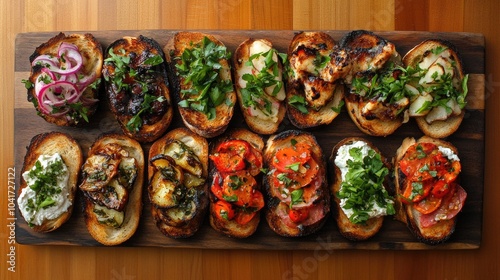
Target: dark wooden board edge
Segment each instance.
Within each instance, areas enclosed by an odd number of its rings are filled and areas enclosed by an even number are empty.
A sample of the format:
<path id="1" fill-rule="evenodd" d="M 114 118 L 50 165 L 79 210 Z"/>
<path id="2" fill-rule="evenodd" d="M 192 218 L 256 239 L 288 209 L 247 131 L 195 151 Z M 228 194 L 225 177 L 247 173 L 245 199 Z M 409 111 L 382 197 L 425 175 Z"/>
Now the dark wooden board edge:
<path id="1" fill-rule="evenodd" d="M 458 147 L 464 168 L 461 184 L 473 189 L 460 216 L 456 231 L 447 243 L 436 246 L 430 246 L 420 243 L 413 237 L 402 223 L 387 218 L 381 231 L 373 238 L 364 242 L 351 242 L 340 236 L 332 217 L 320 231 L 310 236 L 299 238 L 287 238 L 279 237 L 270 230 L 263 219 L 255 235 L 245 240 L 236 240 L 218 234 L 206 223 L 193 238 L 177 240 L 163 236 L 155 226 L 150 213 L 148 200 L 144 199 L 144 206 L 140 224 L 136 234 L 122 246 L 145 246 L 220 249 L 296 250 L 371 249 L 474 249 L 480 247 L 482 224 L 482 202 L 484 182 L 484 107 L 469 111 L 460 129 L 447 139 Z M 16 183 L 18 182 L 26 147 L 33 136 L 39 133 L 53 130 L 67 132 L 75 137 L 85 152 L 98 134 L 106 132 L 121 132 L 110 113 L 105 111 L 106 104 L 98 112 L 90 126 L 86 128 L 61 128 L 48 124 L 36 115 L 34 109 L 25 106 L 14 110 Z M 484 38 L 481 34 L 464 33 L 391 32 L 377 32 L 395 43 L 401 55 L 425 38 L 439 38 L 448 40 L 456 44 L 463 57 L 468 73 L 484 74 Z M 422 135 L 413 121 L 402 126 L 395 134 L 385 138 L 369 137 L 360 132 L 354 125 L 344 111 L 332 124 L 308 130 L 316 135 L 325 155 L 329 155 L 335 143 L 348 136 L 359 136 L 369 138 L 387 157 L 392 157 L 396 148 L 405 137 L 418 137 Z M 16 241 L 21 244 L 99 246 L 89 235 L 83 221 L 80 201 L 77 200 L 72 218 L 58 230 L 48 234 L 37 234 L 30 230 L 22 219 L 16 223 Z M 269 38 L 280 52 L 285 50 L 295 31 L 238 31 L 202 30 L 205 32 L 219 36 L 232 52 L 246 37 Z M 35 47 L 57 33 L 19 33 L 16 39 L 15 73 L 29 71 L 28 59 Z M 105 46 L 122 36 L 149 36 L 163 44 L 177 31 L 171 30 L 132 30 L 128 31 L 102 31 L 90 32 Z M 230 124 L 234 127 L 245 126 L 238 111 Z M 337 41 L 348 31 L 326 31 Z M 181 126 L 180 118 L 176 112 L 171 128 Z M 286 120 L 281 130 L 293 128 Z M 23 96 L 27 93 L 17 90 L 14 94 Z M 149 146 L 144 145 L 146 155 Z"/>

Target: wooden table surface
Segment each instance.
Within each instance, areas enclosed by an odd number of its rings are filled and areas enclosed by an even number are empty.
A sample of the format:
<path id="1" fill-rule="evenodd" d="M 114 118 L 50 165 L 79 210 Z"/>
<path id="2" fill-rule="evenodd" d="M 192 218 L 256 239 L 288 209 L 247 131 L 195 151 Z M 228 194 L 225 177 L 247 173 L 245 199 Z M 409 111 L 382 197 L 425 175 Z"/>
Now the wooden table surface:
<path id="1" fill-rule="evenodd" d="M 500 24 L 500 2 L 495 0 L 386 1 L 382 0 L 336 1 L 290 0 L 260 1 L 240 0 L 188 0 L 166 1 L 157 0 L 137 1 L 24 0 L 6 1 L 0 3 L 1 48 L 0 53 L 1 80 L 0 125 L 1 160 L 0 229 L 0 279 L 119 279 L 291 279 L 494 279 L 500 277 L 499 258 L 500 238 L 500 225 L 495 205 L 500 197 L 500 180 L 495 177 L 500 161 L 499 134 L 500 114 L 496 107 L 500 104 L 500 70 L 494 62 L 500 61 L 500 38 L 496 29 Z M 343 30 L 362 29 L 391 31 L 416 30 L 483 33 L 486 41 L 485 95 L 486 99 L 486 146 L 482 241 L 480 249 L 466 250 L 385 251 L 365 250 L 342 250 L 328 251 L 319 249 L 306 251 L 211 250 L 146 247 L 142 248 L 120 247 L 28 246 L 15 243 L 10 227 L 12 217 L 9 211 L 9 198 L 14 162 L 14 50 L 16 34 L 24 32 L 95 30 L 138 30 L 143 29 L 240 29 L 269 30 Z"/>

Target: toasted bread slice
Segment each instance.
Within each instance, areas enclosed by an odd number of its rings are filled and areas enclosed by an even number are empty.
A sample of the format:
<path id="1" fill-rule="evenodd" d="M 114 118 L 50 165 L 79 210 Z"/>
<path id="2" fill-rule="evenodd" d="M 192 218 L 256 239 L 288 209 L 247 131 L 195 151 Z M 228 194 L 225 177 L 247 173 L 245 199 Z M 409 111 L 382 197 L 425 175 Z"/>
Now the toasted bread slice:
<path id="1" fill-rule="evenodd" d="M 286 96 L 283 80 L 283 65 L 279 58 L 277 51 L 273 49 L 272 43 L 266 39 L 254 39 L 250 38 L 241 43 L 236 50 L 233 56 L 234 74 L 236 92 L 238 96 L 238 101 L 245 120 L 250 129 L 256 133 L 269 135 L 277 131 L 286 114 L 286 106 L 284 100 Z M 254 76 L 255 82 L 245 80 L 243 76 L 248 74 Z M 272 62 L 266 61 L 266 57 L 271 51 Z M 265 89 L 260 86 L 261 83 L 270 84 Z M 277 81 L 271 85 L 267 79 Z"/>
<path id="2" fill-rule="evenodd" d="M 217 209 L 215 205 L 219 199 L 214 193 L 212 188 L 210 195 L 210 213 L 209 217 L 210 225 L 217 231 L 225 235 L 236 238 L 245 238 L 250 236 L 256 231 L 260 221 L 260 210 L 254 211 L 252 213 L 253 217 L 245 223 L 239 223 L 236 218 L 222 218 L 217 212 L 216 214 Z M 233 140 L 242 140 L 247 142 L 254 150 L 251 152 L 260 154 L 255 158 L 260 162 L 259 166 L 254 166 L 251 168 L 257 168 L 259 171 L 262 166 L 262 151 L 264 148 L 264 141 L 259 135 L 242 128 L 230 130 L 211 144 L 211 156 L 215 155 L 220 144 Z M 213 161 L 210 161 L 210 181 L 215 185 L 215 178 L 216 174 L 221 174 L 221 171 L 218 171 Z M 261 192 L 260 174 L 252 175 L 256 180 L 256 186 L 253 186 L 252 193 Z M 244 208 L 239 208 L 235 205 L 232 205 L 233 209 L 241 210 Z M 249 170 L 249 166 L 247 165 L 244 170 Z M 259 196 L 262 198 L 262 207 L 264 202 L 262 195 Z M 230 173 L 237 176 L 238 172 Z"/>
<path id="3" fill-rule="evenodd" d="M 336 194 L 340 191 L 343 182 L 341 169 L 336 165 L 335 161 L 338 156 L 340 148 L 346 145 L 350 145 L 359 141 L 366 143 L 366 145 L 380 155 L 383 163 L 388 167 L 388 163 L 386 159 L 377 148 L 372 143 L 365 139 L 358 137 L 350 137 L 342 140 L 333 148 L 332 153 L 329 159 L 330 179 L 330 188 L 332 195 L 332 199 L 335 205 L 334 211 L 332 211 L 335 220 L 336 220 L 340 233 L 345 237 L 353 241 L 365 240 L 375 235 L 380 229 L 382 227 L 385 215 L 382 215 L 370 218 L 364 222 L 360 223 L 353 223 L 349 218 L 341 207 L 341 201 Z M 388 174 L 383 188 L 388 189 Z"/>
<path id="4" fill-rule="evenodd" d="M 208 144 L 205 138 L 185 128 L 178 128 L 170 131 L 161 138 L 154 142 L 149 151 L 148 178 L 148 193 L 151 204 L 151 211 L 157 227 L 164 235 L 174 238 L 185 238 L 194 235 L 199 229 L 204 220 L 205 215 L 208 208 L 208 185 L 207 181 L 208 173 Z M 155 161 L 169 158 L 170 163 L 166 163 L 180 172 L 177 175 L 181 182 L 177 182 L 172 178 L 168 178 L 162 174 L 162 166 Z M 180 155 L 184 152 L 176 152 L 179 148 L 189 152 L 189 160 L 182 161 L 183 156 L 176 158 L 175 154 Z M 177 146 L 177 144 L 185 145 L 185 147 Z M 189 182 L 196 182 L 191 186 Z"/>
<path id="5" fill-rule="evenodd" d="M 263 183 L 267 192 L 267 199 L 266 203 L 267 207 L 265 214 L 267 222 L 271 229 L 279 235 L 293 237 L 305 236 L 313 233 L 319 230 L 323 226 L 330 211 L 330 197 L 326 175 L 326 165 L 323 153 L 315 137 L 311 134 L 306 132 L 295 130 L 288 130 L 272 136 L 268 139 L 264 152 L 264 165 L 268 167 L 269 171 L 264 177 Z M 278 173 L 278 169 L 272 164 L 275 162 L 278 151 L 287 148 L 294 147 L 300 145 L 310 146 L 309 152 L 317 167 L 314 177 L 307 185 L 301 188 L 303 192 L 300 199 L 289 196 L 285 198 L 282 194 L 291 193 L 294 191 L 287 186 L 283 191 L 276 191 L 274 188 L 284 187 L 280 185 L 275 186 L 273 175 Z M 295 210 L 299 217 L 294 221 L 290 216 L 291 209 Z M 312 166 L 308 168 L 306 164 L 301 166 L 312 171 Z M 298 167 L 298 172 L 302 173 L 302 167 Z M 293 180 L 289 183 L 295 184 Z M 305 214 L 302 219 L 302 214 Z"/>
<path id="6" fill-rule="evenodd" d="M 178 108 L 185 126 L 194 132 L 206 138 L 214 137 L 223 133 L 226 129 L 234 113 L 234 109 L 237 99 L 232 82 L 230 63 L 227 56 L 228 52 L 222 51 L 219 53 L 225 53 L 227 57 L 219 58 L 220 70 L 213 69 L 210 71 L 218 72 L 217 84 L 225 83 L 226 88 L 223 90 L 218 90 L 216 96 L 209 97 L 206 102 L 209 104 L 200 104 L 199 101 L 188 101 L 191 99 L 197 99 L 202 96 L 201 91 L 193 87 L 193 81 L 186 82 L 186 77 L 179 72 L 179 67 L 184 67 L 186 72 L 194 68 L 183 63 L 182 54 L 187 50 L 191 50 L 201 47 L 206 38 L 217 46 L 225 48 L 224 44 L 213 35 L 196 32 L 180 32 L 175 34 L 173 38 L 168 41 L 164 48 L 165 53 L 171 69 L 171 73 L 170 77 L 176 101 L 179 105 Z M 215 81 L 210 87 L 204 91 L 203 96 L 209 96 L 214 88 Z M 217 99 L 220 104 L 216 104 L 214 110 L 210 110 L 210 104 L 214 105 L 210 98 Z M 184 92 L 190 90 L 196 91 L 188 94 Z"/>
<path id="7" fill-rule="evenodd" d="M 85 172 L 85 167 L 92 164 L 91 160 L 95 156 L 100 156 L 109 157 L 114 160 L 119 159 L 116 165 L 121 164 L 122 159 L 132 159 L 135 163 L 133 169 L 134 179 L 130 181 L 130 186 L 126 186 L 128 198 L 122 210 L 123 218 L 121 225 L 117 226 L 111 226 L 105 223 L 108 221 L 98 220 L 99 211 L 103 211 L 103 201 L 96 201 L 84 191 L 84 216 L 86 225 L 89 232 L 95 240 L 104 245 L 111 246 L 120 244 L 131 238 L 134 234 L 139 224 L 142 207 L 142 188 L 144 180 L 144 157 L 141 145 L 135 140 L 127 136 L 120 134 L 104 134 L 97 138 L 90 148 L 87 159 L 82 169 L 82 176 L 83 181 L 79 188 L 83 191 L 83 188 L 93 175 Z M 112 176 L 107 176 L 109 180 L 122 176 L 118 166 L 115 172 L 111 171 Z M 108 172 L 109 165 L 104 162 L 98 163 L 94 167 L 106 167 L 104 172 Z M 115 219 L 116 215 L 109 218 Z M 95 169 L 92 171 L 99 171 Z"/>
<path id="8" fill-rule="evenodd" d="M 67 189 L 67 197 L 64 197 L 62 202 L 55 205 L 58 209 L 66 200 L 70 202 L 69 207 L 65 210 L 57 217 L 44 219 L 39 225 L 29 223 L 35 232 L 49 232 L 55 230 L 65 223 L 71 216 L 73 210 L 78 180 L 80 172 L 80 167 L 83 161 L 83 155 L 79 144 L 70 136 L 66 134 L 58 132 L 51 132 L 37 135 L 33 137 L 27 149 L 21 173 L 22 174 L 32 169 L 41 155 L 52 156 L 59 153 L 68 171 L 69 177 L 66 185 Z M 20 197 L 24 189 L 29 187 L 27 182 L 22 175 L 20 181 L 20 186 L 18 190 L 18 197 Z M 22 198 L 18 198 L 18 205 L 22 216 L 24 210 L 20 207 Z"/>
<path id="9" fill-rule="evenodd" d="M 110 109 L 121 126 L 123 133 L 141 142 L 152 142 L 164 134 L 171 122 L 173 115 L 173 108 L 171 100 L 164 53 L 161 47 L 155 40 L 141 35 L 137 37 L 124 37 L 113 42 L 107 48 L 103 71 L 106 91 Z"/>
<path id="10" fill-rule="evenodd" d="M 460 87 L 459 91 L 463 92 L 461 86 L 463 80 L 465 77 L 461 58 L 455 46 L 448 41 L 439 39 L 430 39 L 422 42 L 407 52 L 402 61 L 403 61 L 404 65 L 415 67 L 421 63 L 425 57 L 434 50 L 441 49 L 449 52 L 449 57 L 452 62 L 453 72 L 453 79 L 456 79 L 456 86 Z M 419 127 L 425 135 L 434 138 L 445 138 L 454 133 L 459 127 L 465 115 L 464 109 L 461 109 L 460 113 L 453 113 L 452 115 L 444 116 L 445 119 L 440 119 L 429 122 L 426 119 L 426 115 L 415 117 L 415 119 Z"/>
<path id="11" fill-rule="evenodd" d="M 287 82 L 287 92 L 286 97 L 287 107 L 287 115 L 293 125 L 301 129 L 319 126 L 329 124 L 336 118 L 340 111 L 342 100 L 344 96 L 344 87 L 340 82 L 341 78 L 346 72 L 348 68 L 347 63 L 342 51 L 335 50 L 335 42 L 328 34 L 321 32 L 302 32 L 295 35 L 290 44 L 288 50 L 288 55 L 290 66 L 292 73 Z"/>
<path id="12" fill-rule="evenodd" d="M 433 245 L 445 242 L 454 232 L 457 219 L 456 213 L 451 219 L 443 219 L 430 226 L 423 227 L 421 217 L 424 215 L 415 209 L 411 203 L 403 203 L 401 199 L 396 199 L 396 219 L 406 224 L 410 231 L 418 240 L 427 244 Z M 440 147 L 449 148 L 456 156 L 458 153 L 457 149 L 451 143 L 438 139 L 424 136 L 417 140 L 413 138 L 405 138 L 398 149 L 394 159 L 395 163 L 394 169 L 396 194 L 397 198 L 402 198 L 404 189 L 408 179 L 400 169 L 399 164 L 407 151 L 411 146 L 420 143 L 431 143 Z M 453 205 L 458 208 L 453 211 L 461 211 L 466 195 L 465 191 L 458 185 L 457 190 L 449 202 L 443 202 L 443 205 Z"/>
<path id="13" fill-rule="evenodd" d="M 349 115 L 358 128 L 363 132 L 369 135 L 376 136 L 386 136 L 392 134 L 402 125 L 405 120 L 403 114 L 397 115 L 397 112 L 404 111 L 407 106 L 407 102 L 403 104 L 380 102 L 374 102 L 355 93 L 352 80 L 359 76 L 368 76 L 367 82 L 371 80 L 369 73 L 374 73 L 381 75 L 383 71 L 392 71 L 389 66 L 393 67 L 402 64 L 400 56 L 392 43 L 377 35 L 372 32 L 363 30 L 356 30 L 346 34 L 342 39 L 340 43 L 341 47 L 349 51 L 351 62 L 351 70 L 344 80 L 347 85 L 348 89 L 345 100 L 347 110 Z M 373 108 L 366 110 L 369 107 Z M 403 98 L 408 101 L 406 97 Z"/>
<path id="14" fill-rule="evenodd" d="M 27 94 L 27 99 L 34 104 L 38 114 L 48 122 L 53 123 L 59 126 L 76 126 L 88 122 L 97 109 L 103 59 L 102 47 L 98 40 L 90 33 L 65 35 L 64 33 L 60 33 L 37 47 L 29 59 L 32 65 L 29 80 L 30 84 Z M 79 61 L 81 58 L 81 66 L 77 71 L 66 74 L 58 74 L 66 69 L 65 60 L 63 56 L 68 54 L 60 48 L 67 48 L 67 43 L 77 47 L 79 55 Z M 43 88 L 51 85 L 57 92 L 61 87 L 54 85 L 56 82 L 69 83 L 70 86 L 65 85 L 64 89 L 64 93 L 57 96 L 57 102 L 55 97 L 41 97 L 46 95 L 41 93 Z M 78 98 L 74 99 L 72 94 L 80 94 Z M 74 105 L 70 107 L 67 103 Z M 77 62 L 72 61 L 74 65 Z"/>

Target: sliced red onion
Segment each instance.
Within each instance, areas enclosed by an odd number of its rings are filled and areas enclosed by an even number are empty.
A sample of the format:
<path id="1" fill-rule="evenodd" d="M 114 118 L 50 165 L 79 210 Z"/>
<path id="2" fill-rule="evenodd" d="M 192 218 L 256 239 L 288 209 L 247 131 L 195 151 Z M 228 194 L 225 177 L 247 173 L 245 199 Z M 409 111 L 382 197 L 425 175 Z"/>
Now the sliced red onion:
<path id="1" fill-rule="evenodd" d="M 83 59 L 79 51 L 69 47 L 64 47 L 66 48 L 61 48 L 59 51 L 60 55 L 59 60 L 60 60 L 60 64 L 65 66 L 64 69 L 61 66 L 57 69 L 51 71 L 62 74 L 69 74 L 77 72 L 81 67 L 83 62 Z"/>
<path id="2" fill-rule="evenodd" d="M 37 65 L 38 64 L 45 66 L 44 68 L 47 68 L 51 70 L 52 71 L 55 69 L 59 69 L 59 65 L 58 67 L 59 62 L 57 57 L 50 55 L 40 55 L 33 60 L 32 65 L 33 66 Z"/>
<path id="3" fill-rule="evenodd" d="M 74 103 L 78 101 L 80 97 L 80 93 L 73 84 L 68 82 L 62 81 L 57 81 L 48 85 L 47 85 L 40 90 L 39 96 L 43 103 L 53 107 L 57 107 L 65 105 L 67 103 Z"/>

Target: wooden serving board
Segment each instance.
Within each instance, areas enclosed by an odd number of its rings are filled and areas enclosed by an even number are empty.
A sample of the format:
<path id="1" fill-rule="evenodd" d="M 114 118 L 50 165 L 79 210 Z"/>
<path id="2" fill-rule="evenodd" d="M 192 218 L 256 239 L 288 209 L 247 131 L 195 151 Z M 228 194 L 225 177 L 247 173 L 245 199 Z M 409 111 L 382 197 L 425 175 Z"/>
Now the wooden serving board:
<path id="1" fill-rule="evenodd" d="M 147 195 L 143 195 L 144 205 L 140 224 L 135 235 L 122 246 L 144 246 L 193 248 L 282 250 L 386 249 L 470 249 L 479 248 L 481 242 L 484 180 L 484 151 L 485 129 L 484 94 L 485 78 L 484 71 L 485 65 L 484 38 L 481 34 L 461 33 L 397 32 L 379 32 L 378 34 L 395 43 L 399 53 L 403 55 L 414 46 L 426 39 L 435 38 L 446 39 L 456 45 L 462 56 L 465 72 L 470 74 L 468 102 L 466 116 L 459 130 L 447 139 L 457 147 L 463 168 L 461 182 L 468 194 L 467 200 L 459 217 L 455 232 L 445 244 L 434 246 L 428 246 L 417 241 L 410 233 L 404 224 L 388 217 L 379 233 L 368 241 L 362 242 L 351 242 L 341 236 L 333 219 L 330 215 L 326 224 L 320 231 L 307 237 L 295 238 L 287 238 L 276 235 L 267 225 L 265 219 L 261 219 L 257 232 L 251 237 L 241 240 L 229 238 L 214 231 L 206 221 L 198 233 L 187 239 L 173 239 L 163 236 L 153 222 Z M 78 141 L 86 155 L 89 146 L 101 133 L 114 132 L 121 132 L 119 126 L 110 113 L 106 104 L 102 104 L 89 125 L 82 128 L 70 128 L 58 127 L 48 123 L 38 116 L 32 104 L 26 100 L 26 90 L 21 80 L 28 78 L 30 69 L 29 58 L 37 46 L 51 38 L 57 33 L 24 33 L 17 36 L 15 44 L 15 153 L 16 181 L 19 185 L 19 177 L 27 147 L 32 137 L 40 133 L 52 131 L 62 131 L 70 134 Z M 399 128 L 393 135 L 386 137 L 371 137 L 363 134 L 353 123 L 344 109 L 338 118 L 329 125 L 307 130 L 315 134 L 327 158 L 337 142 L 346 137 L 357 136 L 365 137 L 374 143 L 386 157 L 393 157 L 397 149 L 405 137 L 420 137 L 422 134 L 413 120 Z M 56 231 L 44 234 L 33 233 L 17 211 L 16 241 L 24 244 L 100 246 L 88 233 L 84 223 L 80 199 L 78 195 L 74 211 L 70 220 Z M 286 52 L 289 43 L 294 35 L 294 31 L 219 31 L 205 30 L 223 41 L 231 52 L 248 37 L 269 39 L 280 52 Z M 124 36 L 135 36 L 142 35 L 153 38 L 163 46 L 175 34 L 175 30 L 133 30 L 129 31 L 101 31 L 91 32 L 105 48 L 112 42 Z M 238 108 L 230 126 L 235 127 L 246 126 Z M 348 31 L 325 31 L 337 41 Z M 180 117 L 176 111 L 171 128 L 183 126 Z M 281 130 L 294 128 L 286 119 Z M 150 145 L 143 145 L 145 156 Z"/>

